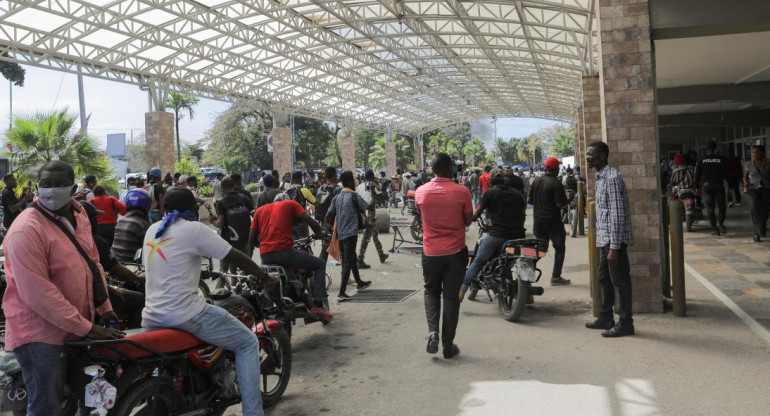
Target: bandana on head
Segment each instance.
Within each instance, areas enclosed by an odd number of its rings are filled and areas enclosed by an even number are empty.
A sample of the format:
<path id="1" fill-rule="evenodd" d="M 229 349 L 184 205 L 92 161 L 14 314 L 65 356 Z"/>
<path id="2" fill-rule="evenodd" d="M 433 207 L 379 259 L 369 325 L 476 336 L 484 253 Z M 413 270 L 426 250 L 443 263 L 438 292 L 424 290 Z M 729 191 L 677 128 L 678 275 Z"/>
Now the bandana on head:
<path id="1" fill-rule="evenodd" d="M 176 222 L 180 218 L 190 221 L 197 221 L 196 213 L 190 210 L 181 212 L 177 210 L 172 211 L 174 212 L 167 213 L 157 231 L 155 235 L 156 239 L 161 237 L 170 225 Z"/>

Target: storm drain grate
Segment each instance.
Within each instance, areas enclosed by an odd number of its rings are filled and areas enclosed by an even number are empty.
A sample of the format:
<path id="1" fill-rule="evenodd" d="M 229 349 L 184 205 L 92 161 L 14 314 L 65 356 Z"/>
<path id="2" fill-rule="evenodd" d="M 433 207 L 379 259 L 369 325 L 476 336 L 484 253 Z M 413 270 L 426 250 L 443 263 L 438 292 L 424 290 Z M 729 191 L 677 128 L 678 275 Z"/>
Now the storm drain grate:
<path id="1" fill-rule="evenodd" d="M 421 291 L 418 290 L 391 289 L 367 289 L 352 296 L 349 302 L 358 303 L 401 303 L 413 295 Z"/>

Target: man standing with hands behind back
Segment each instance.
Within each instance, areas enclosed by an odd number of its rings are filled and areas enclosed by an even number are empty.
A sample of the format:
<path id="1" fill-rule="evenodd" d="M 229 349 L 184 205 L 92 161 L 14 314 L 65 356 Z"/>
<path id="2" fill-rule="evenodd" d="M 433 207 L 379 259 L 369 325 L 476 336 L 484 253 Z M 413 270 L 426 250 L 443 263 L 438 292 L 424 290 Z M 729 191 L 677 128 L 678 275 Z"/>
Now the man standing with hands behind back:
<path id="1" fill-rule="evenodd" d="M 608 165 L 609 148 L 605 142 L 594 142 L 588 147 L 586 158 L 588 167 L 596 169 L 595 197 L 596 211 L 596 245 L 599 249 L 599 280 L 601 287 L 601 305 L 598 320 L 586 323 L 586 327 L 592 329 L 604 329 L 603 337 L 621 337 L 635 334 L 632 315 L 632 288 L 630 274 L 630 264 L 627 252 L 628 246 L 634 244 L 628 197 L 625 183 L 618 170 Z M 618 290 L 619 300 L 618 314 L 619 322 L 615 325 L 613 310 L 615 303 L 615 290 Z"/>
<path id="2" fill-rule="evenodd" d="M 453 182 L 453 161 L 447 153 L 436 153 L 431 160 L 431 166 L 436 177 L 428 183 L 418 188 L 415 198 L 416 207 L 422 214 L 424 230 L 422 264 L 424 280 L 424 297 L 426 314 L 429 330 L 427 352 L 433 354 L 438 351 L 439 333 L 439 318 L 443 290 L 443 312 L 442 334 L 443 355 L 446 360 L 460 353 L 459 348 L 453 342 L 459 317 L 459 293 L 468 261 L 468 251 L 465 245 L 465 227 L 471 225 L 473 210 L 470 192 L 462 185 Z"/>

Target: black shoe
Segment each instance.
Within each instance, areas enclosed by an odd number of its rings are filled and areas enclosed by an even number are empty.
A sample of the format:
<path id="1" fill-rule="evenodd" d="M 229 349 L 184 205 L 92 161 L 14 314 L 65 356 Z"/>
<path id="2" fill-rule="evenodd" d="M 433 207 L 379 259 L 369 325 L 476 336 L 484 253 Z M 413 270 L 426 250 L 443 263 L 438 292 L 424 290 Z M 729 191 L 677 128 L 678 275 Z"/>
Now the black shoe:
<path id="1" fill-rule="evenodd" d="M 767 231 L 766 229 L 762 229 L 760 233 L 761 237 L 766 238 L 767 236 Z"/>
<path id="2" fill-rule="evenodd" d="M 357 288 L 359 291 L 365 289 L 370 286 L 372 282 L 370 281 L 361 281 L 361 282 L 357 284 Z"/>
<path id="3" fill-rule="evenodd" d="M 443 355 L 445 359 L 450 359 L 459 354 L 460 353 L 460 349 L 459 348 L 456 344 L 453 344 L 448 347 L 444 347 L 443 350 Z"/>
<path id="4" fill-rule="evenodd" d="M 726 229 L 724 225 L 720 225 L 719 224 L 718 229 L 721 235 L 722 234 L 727 234 L 727 233 Z"/>
<path id="5" fill-rule="evenodd" d="M 439 338 L 439 334 L 436 332 L 431 332 L 428 337 L 428 341 L 427 345 L 426 350 L 427 353 L 434 354 L 438 352 Z"/>
<path id="6" fill-rule="evenodd" d="M 357 264 L 357 268 L 360 269 L 368 269 L 372 267 L 366 263 L 362 260 L 359 260 Z"/>
<path id="7" fill-rule="evenodd" d="M 613 338 L 634 335 L 634 328 L 633 324 L 619 324 L 606 331 L 602 332 L 602 336 L 606 338 Z"/>
<path id="8" fill-rule="evenodd" d="M 719 230 L 716 230 L 716 229 L 711 232 L 711 235 L 716 236 L 720 236 L 720 234 Z"/>
<path id="9" fill-rule="evenodd" d="M 568 279 L 564 279 L 563 277 L 559 276 L 557 277 L 552 277 L 550 283 L 551 286 L 569 285 L 572 282 Z"/>
<path id="10" fill-rule="evenodd" d="M 593 329 L 600 329 L 607 330 L 611 329 L 616 325 L 613 319 L 608 320 L 600 318 L 596 320 L 585 324 L 586 328 Z"/>
<path id="11" fill-rule="evenodd" d="M 753 241 L 756 242 L 761 242 L 761 240 L 760 235 L 754 235 Z"/>
<path id="12" fill-rule="evenodd" d="M 385 261 L 389 256 L 388 254 L 383 254 L 379 256 L 381 264 L 382 263 L 386 262 Z"/>
<path id="13" fill-rule="evenodd" d="M 351 298 L 352 297 L 344 293 L 342 293 L 338 295 L 336 299 L 338 303 L 344 302 L 350 300 Z"/>

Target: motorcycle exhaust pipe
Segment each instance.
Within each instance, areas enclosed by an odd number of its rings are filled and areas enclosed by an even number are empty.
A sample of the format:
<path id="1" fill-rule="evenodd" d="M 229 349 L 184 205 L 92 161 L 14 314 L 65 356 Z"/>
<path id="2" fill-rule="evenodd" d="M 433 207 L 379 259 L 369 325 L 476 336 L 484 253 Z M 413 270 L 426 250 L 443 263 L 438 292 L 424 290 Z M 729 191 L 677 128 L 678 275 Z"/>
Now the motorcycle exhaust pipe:
<path id="1" fill-rule="evenodd" d="M 532 286 L 528 288 L 528 294 L 530 294 L 536 296 L 542 296 L 544 293 L 544 288 L 542 287 Z"/>

